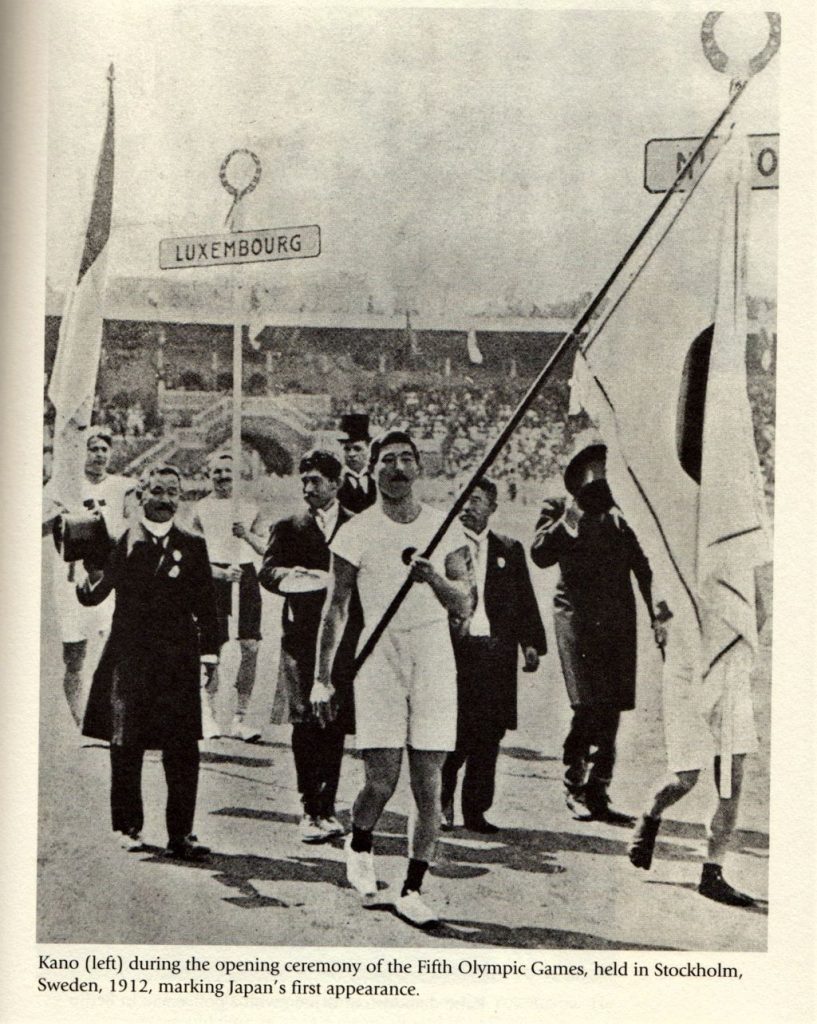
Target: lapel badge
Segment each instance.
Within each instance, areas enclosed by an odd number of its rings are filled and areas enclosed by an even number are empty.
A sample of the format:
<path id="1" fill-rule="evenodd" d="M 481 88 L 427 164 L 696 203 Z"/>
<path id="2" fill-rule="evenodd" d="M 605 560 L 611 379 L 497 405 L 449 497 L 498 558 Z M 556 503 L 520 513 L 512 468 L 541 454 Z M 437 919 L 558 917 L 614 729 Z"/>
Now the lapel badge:
<path id="1" fill-rule="evenodd" d="M 178 565 L 173 565 L 168 572 L 168 577 L 176 579 L 180 574 L 180 570 Z"/>
<path id="2" fill-rule="evenodd" d="M 498 556 L 496 564 L 497 564 L 498 568 L 503 569 L 506 565 L 506 559 L 502 556 Z"/>
<path id="3" fill-rule="evenodd" d="M 182 553 L 177 549 L 172 550 L 172 558 L 174 562 L 179 563 L 182 558 Z"/>

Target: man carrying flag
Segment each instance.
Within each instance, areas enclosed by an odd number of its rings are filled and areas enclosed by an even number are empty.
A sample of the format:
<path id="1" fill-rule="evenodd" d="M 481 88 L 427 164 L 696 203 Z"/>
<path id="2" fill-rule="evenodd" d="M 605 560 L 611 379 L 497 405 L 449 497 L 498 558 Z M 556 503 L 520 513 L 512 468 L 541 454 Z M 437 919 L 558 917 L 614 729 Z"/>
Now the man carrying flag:
<path id="1" fill-rule="evenodd" d="M 664 725 L 670 776 L 660 787 L 637 824 L 628 855 L 635 866 L 649 869 L 662 812 L 693 788 L 703 768 L 714 765 L 719 801 L 708 828 L 708 847 L 698 892 L 716 901 L 745 907 L 755 902 L 725 882 L 721 865 L 737 816 L 745 755 L 757 749 L 749 678 L 757 642 L 754 569 L 768 560 L 762 489 L 746 386 L 746 246 L 749 191 L 747 132 L 733 118 L 724 140 L 714 140 L 704 151 L 699 175 L 669 202 L 634 255 L 631 269 L 575 358 L 573 398 L 596 423 L 608 447 L 607 475 L 618 501 L 641 540 L 654 571 L 656 596 L 664 597 L 674 618 L 669 622 L 663 682 Z"/>

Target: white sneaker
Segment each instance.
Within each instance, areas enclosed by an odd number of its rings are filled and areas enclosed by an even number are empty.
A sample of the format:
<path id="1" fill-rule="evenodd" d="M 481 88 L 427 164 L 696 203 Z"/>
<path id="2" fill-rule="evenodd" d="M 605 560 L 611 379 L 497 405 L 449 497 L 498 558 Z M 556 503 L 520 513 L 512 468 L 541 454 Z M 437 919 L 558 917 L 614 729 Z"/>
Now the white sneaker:
<path id="1" fill-rule="evenodd" d="M 140 833 L 119 833 L 118 838 L 120 848 L 127 852 L 139 852 L 145 849 L 145 843 Z"/>
<path id="2" fill-rule="evenodd" d="M 419 892 L 412 890 L 405 895 L 399 897 L 395 900 L 394 905 L 397 914 L 409 923 L 421 928 L 427 928 L 439 922 L 439 918 L 423 901 Z"/>
<path id="3" fill-rule="evenodd" d="M 350 835 L 346 840 L 345 847 L 347 880 L 354 889 L 364 897 L 376 896 L 378 891 L 372 851 L 364 852 L 354 851 L 351 846 L 352 838 Z"/>
<path id="4" fill-rule="evenodd" d="M 233 720 L 229 730 L 228 735 L 232 738 L 238 739 L 248 743 L 254 743 L 259 741 L 262 735 L 261 730 L 245 725 L 243 721 L 236 716 Z"/>
<path id="5" fill-rule="evenodd" d="M 327 836 L 319 819 L 309 815 L 304 815 L 301 820 L 300 825 L 301 841 L 305 843 L 315 843 L 322 842 Z"/>
<path id="6" fill-rule="evenodd" d="M 328 817 L 324 817 L 320 819 L 320 823 L 327 837 L 332 837 L 345 835 L 347 830 L 335 815 Z"/>

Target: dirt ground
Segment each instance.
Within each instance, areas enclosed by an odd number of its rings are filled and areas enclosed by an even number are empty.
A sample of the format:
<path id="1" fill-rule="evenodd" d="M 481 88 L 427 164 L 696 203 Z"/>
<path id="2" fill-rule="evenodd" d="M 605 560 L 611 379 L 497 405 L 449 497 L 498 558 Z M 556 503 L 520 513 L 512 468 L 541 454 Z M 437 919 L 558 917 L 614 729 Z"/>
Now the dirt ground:
<path id="1" fill-rule="evenodd" d="M 520 729 L 506 736 L 498 766 L 497 795 L 490 816 L 503 830 L 483 840 L 459 828 L 440 837 L 437 861 L 424 891 L 445 922 L 428 935 L 395 917 L 390 901 L 403 875 L 409 795 L 405 776 L 377 829 L 374 842 L 382 897 L 366 910 L 346 883 L 341 840 L 309 847 L 298 840 L 299 808 L 287 728 L 267 725 L 277 671 L 280 599 L 265 594 L 262 652 L 251 712 L 253 722 L 264 727 L 263 742 L 251 745 L 230 739 L 203 742 L 196 829 L 215 853 L 206 864 L 185 865 L 162 858 L 164 782 L 158 753 L 147 754 L 144 775 L 147 852 L 125 854 L 112 842 L 108 816 L 108 753 L 102 746 L 82 746 L 62 697 L 60 647 L 51 618 L 49 595 L 44 596 L 40 726 L 38 937 L 40 942 L 409 947 L 499 947 L 594 949 L 765 950 L 766 906 L 749 911 L 712 904 L 695 892 L 705 843 L 703 825 L 715 797 L 711 775 L 669 813 L 650 873 L 633 870 L 626 858 L 627 829 L 573 820 L 563 804 L 560 755 L 569 712 L 553 637 L 550 602 L 555 570 L 533 572 L 552 649 L 534 675 L 520 675 Z M 616 807 L 636 813 L 665 768 L 660 703 L 660 659 L 640 621 L 638 708 L 623 716 L 613 797 Z M 770 701 L 770 647 L 764 645 L 753 681 L 761 751 L 750 759 L 739 822 L 725 874 L 735 885 L 762 898 L 767 894 Z M 529 543 L 537 511 L 534 503 L 501 508 L 493 525 Z M 343 765 L 338 806 L 344 820 L 363 775 L 350 743 Z M 298 507 L 297 491 L 291 481 L 275 496 L 278 515 Z M 229 721 L 233 691 L 222 685 L 222 721 Z M 427 487 L 430 499 L 443 499 L 445 487 Z"/>

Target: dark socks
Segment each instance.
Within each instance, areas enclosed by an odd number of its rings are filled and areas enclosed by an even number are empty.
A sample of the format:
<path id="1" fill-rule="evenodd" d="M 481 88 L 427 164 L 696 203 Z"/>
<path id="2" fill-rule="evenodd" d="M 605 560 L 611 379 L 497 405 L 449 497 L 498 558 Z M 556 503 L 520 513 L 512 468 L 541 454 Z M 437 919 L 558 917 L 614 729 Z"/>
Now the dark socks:
<path id="1" fill-rule="evenodd" d="M 419 892 L 426 872 L 429 866 L 428 862 L 422 860 L 411 858 L 409 861 L 407 875 L 401 891 L 401 896 L 405 896 L 408 892 L 413 891 Z"/>
<path id="2" fill-rule="evenodd" d="M 372 831 L 359 828 L 353 824 L 352 828 L 351 849 L 356 852 L 371 852 L 373 843 L 372 840 Z"/>

